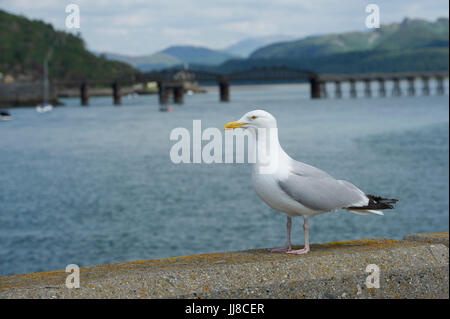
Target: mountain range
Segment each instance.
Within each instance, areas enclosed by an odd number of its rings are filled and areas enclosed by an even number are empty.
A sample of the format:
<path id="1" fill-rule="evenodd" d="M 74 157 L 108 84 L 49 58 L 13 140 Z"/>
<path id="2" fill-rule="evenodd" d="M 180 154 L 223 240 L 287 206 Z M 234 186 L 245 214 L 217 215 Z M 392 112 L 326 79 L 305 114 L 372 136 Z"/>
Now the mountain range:
<path id="1" fill-rule="evenodd" d="M 218 50 L 197 46 L 182 45 L 172 46 L 156 53 L 136 56 L 124 55 L 107 52 L 102 53 L 107 59 L 119 61 L 129 64 L 143 72 L 155 70 L 159 70 L 176 66 L 193 64 L 214 65 L 218 65 L 232 59 L 247 58 L 253 51 L 266 45 L 291 39 L 293 37 L 280 35 L 274 35 L 272 36 L 253 38 L 249 38 L 242 40 L 223 49 Z"/>
<path id="2" fill-rule="evenodd" d="M 449 43 L 449 22 L 448 18 L 441 18 L 433 22 L 420 19 L 405 19 L 400 23 L 395 23 L 381 26 L 373 31 L 366 31 L 342 33 L 308 37 L 298 40 L 272 44 L 258 49 L 251 54 L 250 58 L 254 59 L 269 58 L 309 58 L 333 54 L 360 51 L 376 50 L 381 51 L 406 50 L 433 47 L 448 47 Z"/>
<path id="3" fill-rule="evenodd" d="M 218 65 L 228 60 L 237 57 L 224 51 L 215 50 L 203 47 L 185 45 L 187 46 L 172 46 L 161 51 L 148 55 L 134 56 L 122 55 L 111 53 L 102 53 L 107 59 L 121 61 L 129 64 L 143 72 L 162 69 L 172 67 L 178 65 L 196 64 L 213 65 Z"/>
<path id="4" fill-rule="evenodd" d="M 120 61 L 129 64 L 138 69 L 144 72 L 172 67 L 175 66 L 191 64 L 218 65 L 230 59 L 243 58 L 247 58 L 253 51 L 266 45 L 291 39 L 293 37 L 280 35 L 244 39 L 223 49 L 213 49 L 204 47 L 184 45 L 169 47 L 163 50 L 152 54 L 135 56 L 117 54 L 108 52 L 102 53 L 107 59 Z"/>
<path id="5" fill-rule="evenodd" d="M 449 18 L 440 18 L 435 21 L 405 18 L 402 22 L 383 25 L 379 29 L 312 36 L 294 40 L 290 37 L 280 35 L 267 37 L 246 39 L 221 50 L 190 46 L 174 46 L 150 55 L 136 57 L 122 56 L 107 54 L 106 57 L 128 63 L 142 71 L 161 69 L 189 64 L 189 68 L 220 72 L 231 72 L 254 66 L 281 65 L 312 70 L 319 72 L 369 72 L 382 71 L 389 72 L 413 70 L 429 70 L 448 69 L 449 25 Z"/>
<path id="6" fill-rule="evenodd" d="M 352 73 L 420 71 L 449 70 L 449 18 L 440 18 L 435 21 L 428 21 L 420 19 L 411 19 L 405 18 L 402 22 L 383 25 L 378 29 L 369 31 L 351 32 L 308 37 L 297 40 L 271 44 L 255 50 L 247 59 L 233 59 L 216 66 L 195 65 L 190 67 L 212 72 L 226 73 L 238 71 L 254 67 L 283 66 L 323 73 Z"/>

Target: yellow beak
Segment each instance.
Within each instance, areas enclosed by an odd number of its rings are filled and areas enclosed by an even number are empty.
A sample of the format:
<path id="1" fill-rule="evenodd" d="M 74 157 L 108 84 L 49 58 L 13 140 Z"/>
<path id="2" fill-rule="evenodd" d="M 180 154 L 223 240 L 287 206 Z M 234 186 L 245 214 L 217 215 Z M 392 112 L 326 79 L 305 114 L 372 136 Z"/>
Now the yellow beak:
<path id="1" fill-rule="evenodd" d="M 230 122 L 226 124 L 225 124 L 224 128 L 227 129 L 233 129 L 241 127 L 249 123 L 244 123 L 236 121 L 233 122 Z"/>

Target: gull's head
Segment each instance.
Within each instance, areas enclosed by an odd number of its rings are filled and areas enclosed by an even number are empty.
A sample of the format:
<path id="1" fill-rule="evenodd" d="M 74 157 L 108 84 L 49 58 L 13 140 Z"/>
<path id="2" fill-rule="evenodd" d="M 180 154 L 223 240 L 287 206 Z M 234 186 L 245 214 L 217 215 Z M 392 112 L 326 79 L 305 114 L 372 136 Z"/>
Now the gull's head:
<path id="1" fill-rule="evenodd" d="M 227 123 L 224 127 L 225 129 L 244 128 L 252 128 L 256 129 L 261 128 L 276 128 L 277 124 L 276 119 L 269 113 L 265 111 L 261 110 L 253 110 L 243 115 L 239 120 Z"/>

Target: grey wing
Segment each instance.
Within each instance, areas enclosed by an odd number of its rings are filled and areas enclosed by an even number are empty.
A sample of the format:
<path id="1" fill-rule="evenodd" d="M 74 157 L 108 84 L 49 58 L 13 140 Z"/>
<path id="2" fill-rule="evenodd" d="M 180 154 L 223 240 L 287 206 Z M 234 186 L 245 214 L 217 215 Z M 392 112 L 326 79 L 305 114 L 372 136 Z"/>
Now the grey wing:
<path id="1" fill-rule="evenodd" d="M 302 176 L 311 176 L 320 177 L 320 176 L 333 178 L 328 174 L 328 173 L 313 166 L 300 162 L 296 161 L 291 158 L 289 159 L 290 171 L 293 175 L 294 174 Z"/>
<path id="2" fill-rule="evenodd" d="M 320 211 L 331 211 L 348 207 L 364 206 L 368 203 L 368 199 L 362 191 L 352 184 L 346 181 L 335 179 L 326 173 L 311 166 L 296 161 L 297 167 L 292 167 L 292 171 L 286 179 L 278 181 L 280 188 L 292 198 L 308 208 Z M 304 166 L 298 164 L 307 165 Z M 302 170 L 297 169 L 302 168 Z"/>

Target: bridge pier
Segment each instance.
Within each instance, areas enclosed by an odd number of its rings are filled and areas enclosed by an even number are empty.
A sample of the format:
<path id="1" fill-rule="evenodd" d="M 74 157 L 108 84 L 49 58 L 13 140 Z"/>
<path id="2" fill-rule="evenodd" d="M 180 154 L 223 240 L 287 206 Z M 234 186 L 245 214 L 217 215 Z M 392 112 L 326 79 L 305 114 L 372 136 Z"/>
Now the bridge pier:
<path id="1" fill-rule="evenodd" d="M 355 98 L 357 97 L 356 82 L 354 79 L 350 79 L 349 81 L 350 85 L 350 97 Z"/>
<path id="2" fill-rule="evenodd" d="M 113 104 L 116 105 L 120 105 L 121 103 L 121 91 L 119 83 L 115 82 L 112 84 L 113 94 Z"/>
<path id="3" fill-rule="evenodd" d="M 394 86 L 393 87 L 392 95 L 395 96 L 401 96 L 400 79 L 398 78 L 394 78 L 393 81 Z"/>
<path id="4" fill-rule="evenodd" d="M 437 94 L 440 95 L 444 95 L 445 91 L 444 86 L 444 78 L 440 76 L 438 76 L 436 77 L 437 83 Z"/>
<path id="5" fill-rule="evenodd" d="M 170 89 L 162 82 L 158 82 L 158 88 L 159 104 L 164 105 L 168 103 L 169 102 L 170 94 Z"/>
<path id="6" fill-rule="evenodd" d="M 415 81 L 414 77 L 409 77 L 407 78 L 408 82 L 408 95 L 410 96 L 414 96 L 415 94 Z"/>
<path id="7" fill-rule="evenodd" d="M 179 86 L 174 87 L 173 92 L 174 103 L 179 104 L 183 104 L 184 100 L 184 89 L 183 85 Z"/>
<path id="8" fill-rule="evenodd" d="M 429 78 L 430 77 L 424 76 L 422 78 L 423 83 L 422 92 L 422 93 L 424 96 L 428 96 L 430 95 Z"/>
<path id="9" fill-rule="evenodd" d="M 310 80 L 310 95 L 312 99 L 321 98 L 321 92 L 322 92 L 321 88 L 321 84 L 318 79 L 317 77 L 310 77 L 309 82 Z"/>
<path id="10" fill-rule="evenodd" d="M 386 97 L 386 95 L 385 80 L 383 78 L 379 78 L 378 80 L 379 86 L 378 93 L 380 97 Z"/>
<path id="11" fill-rule="evenodd" d="M 335 97 L 338 98 L 342 98 L 342 94 L 341 83 L 340 81 L 335 81 Z"/>
<path id="12" fill-rule="evenodd" d="M 83 82 L 80 86 L 80 93 L 81 105 L 84 106 L 88 106 L 89 104 L 88 99 L 89 101 L 89 90 L 87 85 L 86 82 Z"/>
<path id="13" fill-rule="evenodd" d="M 223 102 L 229 102 L 230 98 L 229 93 L 229 82 L 225 80 L 221 80 L 219 83 L 219 87 L 220 101 Z"/>
<path id="14" fill-rule="evenodd" d="M 365 93 L 365 97 L 370 98 L 372 96 L 371 87 L 371 83 L 370 79 L 364 79 L 365 87 L 364 91 Z"/>

